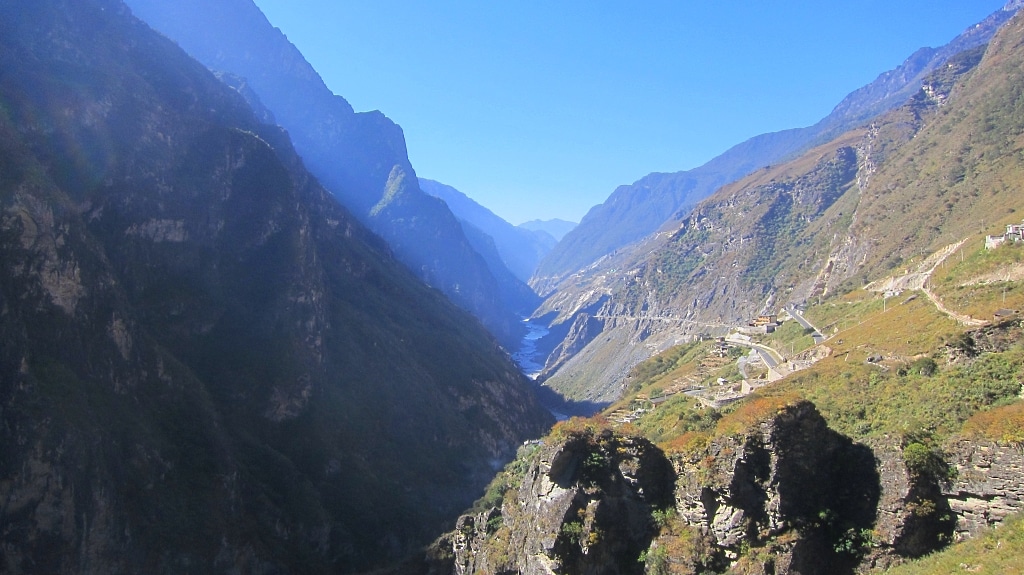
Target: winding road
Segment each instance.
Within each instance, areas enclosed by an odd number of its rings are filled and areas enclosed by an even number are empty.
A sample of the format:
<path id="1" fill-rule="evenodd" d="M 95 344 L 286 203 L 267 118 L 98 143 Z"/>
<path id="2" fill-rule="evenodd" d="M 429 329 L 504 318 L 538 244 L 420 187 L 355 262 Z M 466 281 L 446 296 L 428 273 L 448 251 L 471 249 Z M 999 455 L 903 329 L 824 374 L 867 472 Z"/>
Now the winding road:
<path id="1" fill-rule="evenodd" d="M 782 359 L 781 354 L 769 347 L 734 337 L 730 336 L 725 338 L 725 341 L 737 345 L 750 348 L 756 350 L 768 367 L 771 369 L 777 368 Z"/>

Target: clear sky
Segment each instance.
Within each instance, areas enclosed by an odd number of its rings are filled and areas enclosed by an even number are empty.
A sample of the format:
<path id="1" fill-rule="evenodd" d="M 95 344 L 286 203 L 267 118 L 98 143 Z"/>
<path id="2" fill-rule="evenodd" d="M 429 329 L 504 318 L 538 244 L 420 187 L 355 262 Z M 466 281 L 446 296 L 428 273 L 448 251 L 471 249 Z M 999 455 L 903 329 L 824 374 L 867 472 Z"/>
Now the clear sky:
<path id="1" fill-rule="evenodd" d="M 938 47 L 1004 5 L 1002 0 L 702 1 L 506 0 L 254 0 L 274 25 L 282 29 L 321 75 L 330 89 L 348 100 L 357 111 L 378 109 L 404 128 L 411 161 L 419 176 L 450 184 L 514 224 L 533 219 L 578 219 L 617 188 L 655 171 L 670 172 L 694 168 L 740 142 L 757 134 L 810 125 L 828 114 L 845 95 L 899 64 L 920 46 Z"/>

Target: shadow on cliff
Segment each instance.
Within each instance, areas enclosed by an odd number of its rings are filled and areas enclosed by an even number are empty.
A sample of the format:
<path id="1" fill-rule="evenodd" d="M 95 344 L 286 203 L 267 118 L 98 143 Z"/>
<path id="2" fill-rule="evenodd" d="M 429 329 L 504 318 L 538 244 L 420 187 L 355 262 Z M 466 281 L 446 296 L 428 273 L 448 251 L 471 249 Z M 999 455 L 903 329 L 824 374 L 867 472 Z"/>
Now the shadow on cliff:
<path id="1" fill-rule="evenodd" d="M 596 415 L 610 404 L 606 402 L 580 401 L 568 399 L 549 387 L 539 384 L 534 387 L 534 392 L 541 404 L 560 420 L 575 416 L 588 417 Z"/>
<path id="2" fill-rule="evenodd" d="M 872 450 L 832 430 L 810 402 L 802 401 L 780 410 L 770 423 L 750 431 L 741 439 L 723 439 L 711 445 L 709 454 L 722 465 L 709 481 L 690 482 L 681 495 L 684 500 L 703 507 L 703 517 L 716 542 L 719 552 L 712 563 L 717 571 L 727 570 L 731 554 L 743 554 L 744 546 L 770 549 L 769 557 L 746 557 L 748 562 L 762 561 L 765 572 L 796 573 L 803 575 L 852 575 L 871 548 L 882 489 L 878 463 Z"/>
<path id="3" fill-rule="evenodd" d="M 790 571 L 805 574 L 852 575 L 866 553 L 870 550 L 882 488 L 876 459 L 872 450 L 828 428 L 814 430 L 820 439 L 815 442 L 802 442 L 780 451 L 776 470 L 780 500 L 779 512 L 794 524 L 802 535 L 793 547 Z M 803 426 L 805 421 L 780 422 L 780 431 L 784 433 L 801 433 L 796 429 L 786 428 Z"/>

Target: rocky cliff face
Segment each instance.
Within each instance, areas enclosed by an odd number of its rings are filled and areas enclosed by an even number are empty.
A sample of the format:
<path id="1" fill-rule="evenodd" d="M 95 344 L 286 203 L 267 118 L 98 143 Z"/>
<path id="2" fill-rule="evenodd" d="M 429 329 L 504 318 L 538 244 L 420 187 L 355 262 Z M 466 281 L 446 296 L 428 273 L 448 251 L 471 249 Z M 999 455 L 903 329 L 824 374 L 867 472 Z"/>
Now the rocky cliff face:
<path id="1" fill-rule="evenodd" d="M 509 359 L 475 320 L 409 274 L 378 237 L 368 231 L 307 173 L 282 130 L 260 124 L 240 96 L 166 39 L 152 32 L 117 0 L 0 1 L 0 344 L 0 547 L 6 573 L 251 572 L 347 572 L 389 562 L 429 541 L 466 506 L 525 438 L 543 433 L 550 421 Z"/>
<path id="2" fill-rule="evenodd" d="M 938 549 L 951 542 L 954 529 L 966 535 L 1021 509 L 1020 490 L 1012 478 L 1020 476 L 1020 452 L 996 445 L 961 443 L 951 457 L 959 470 L 974 469 L 953 482 L 908 464 L 901 445 L 882 440 L 871 446 L 858 444 L 830 429 L 811 403 L 762 399 L 744 408 L 753 423 L 744 429 L 726 430 L 705 442 L 696 441 L 670 457 L 640 439 L 622 437 L 609 430 L 585 429 L 524 456 L 525 471 L 520 486 L 507 494 L 501 507 L 460 518 L 457 529 L 434 543 L 425 561 L 409 571 L 436 573 L 651 573 L 834 574 L 871 572 Z"/>
<path id="3" fill-rule="evenodd" d="M 986 441 L 961 439 L 953 442 L 947 448 L 956 479 L 945 486 L 944 496 L 948 498 L 950 508 L 956 516 L 956 535 L 958 539 L 976 536 L 981 530 L 1001 523 L 1007 516 L 1024 510 L 1024 486 L 1021 481 L 1024 471 L 1024 453 L 1019 445 Z"/>
<path id="4" fill-rule="evenodd" d="M 296 48 L 270 23 L 250 0 L 130 0 L 126 3 L 145 21 L 180 44 L 191 55 L 213 70 L 229 72 L 245 79 L 245 83 L 289 133 L 309 170 L 358 218 L 388 242 L 398 258 L 426 282 L 446 294 L 453 302 L 477 316 L 499 340 L 512 349 L 523 335 L 515 302 L 506 300 L 506 294 L 529 289 L 510 277 L 496 279 L 485 261 L 468 240 L 456 218 L 444 203 L 422 192 L 409 159 L 402 129 L 379 111 L 356 113 L 344 98 L 333 94 Z"/>
<path id="5" fill-rule="evenodd" d="M 705 449 L 677 458 L 676 508 L 685 525 L 698 528 L 710 540 L 703 559 L 709 566 L 741 562 L 746 566 L 741 572 L 814 573 L 850 573 L 864 555 L 864 533 L 875 527 L 875 515 L 884 488 L 871 450 L 831 431 L 810 403 L 776 408 L 778 412 L 744 433 L 712 441 Z M 670 546 L 673 535 L 660 542 Z"/>
<path id="6" fill-rule="evenodd" d="M 455 530 L 434 544 L 431 553 L 431 570 L 441 573 L 494 573 L 516 571 L 529 574 L 560 573 L 641 573 L 644 565 L 638 559 L 649 545 L 657 530 L 651 518 L 652 511 L 670 506 L 674 474 L 670 463 L 658 449 L 644 439 L 616 436 L 610 431 L 587 430 L 571 434 L 563 443 L 535 448 L 518 488 L 508 492 L 501 508 L 460 519 Z"/>

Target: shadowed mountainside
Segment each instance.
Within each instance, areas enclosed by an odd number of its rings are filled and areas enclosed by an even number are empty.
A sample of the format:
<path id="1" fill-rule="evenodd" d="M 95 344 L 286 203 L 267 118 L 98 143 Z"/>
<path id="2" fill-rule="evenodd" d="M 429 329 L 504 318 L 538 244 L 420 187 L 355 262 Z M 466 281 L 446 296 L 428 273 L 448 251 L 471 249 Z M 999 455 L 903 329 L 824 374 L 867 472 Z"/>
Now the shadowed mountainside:
<path id="1" fill-rule="evenodd" d="M 279 30 L 273 27 L 251 0 L 127 0 L 127 4 L 145 21 L 180 44 L 186 51 L 209 68 L 242 77 L 251 94 L 255 94 L 288 132 L 309 170 L 365 224 L 389 243 L 398 258 L 424 281 L 445 293 L 453 302 L 474 314 L 506 346 L 513 349 L 523 334 L 515 301 L 507 301 L 502 295 L 522 291 L 517 285 L 508 286 L 508 274 L 495 278 L 483 256 L 474 249 L 458 221 L 443 202 L 422 192 L 408 157 L 402 129 L 379 111 L 356 113 L 344 98 L 334 95 L 300 53 Z"/>
<path id="2" fill-rule="evenodd" d="M 283 130 L 260 124 L 241 97 L 115 0 L 40 0 L 28 3 L 3 0 L 0 4 L 0 496 L 0 523 L 5 572 L 96 573 L 216 571 L 330 573 L 363 570 L 403 556 L 425 543 L 467 506 L 523 439 L 542 433 L 551 422 L 506 354 L 473 318 L 418 281 L 388 250 L 306 172 Z"/>

